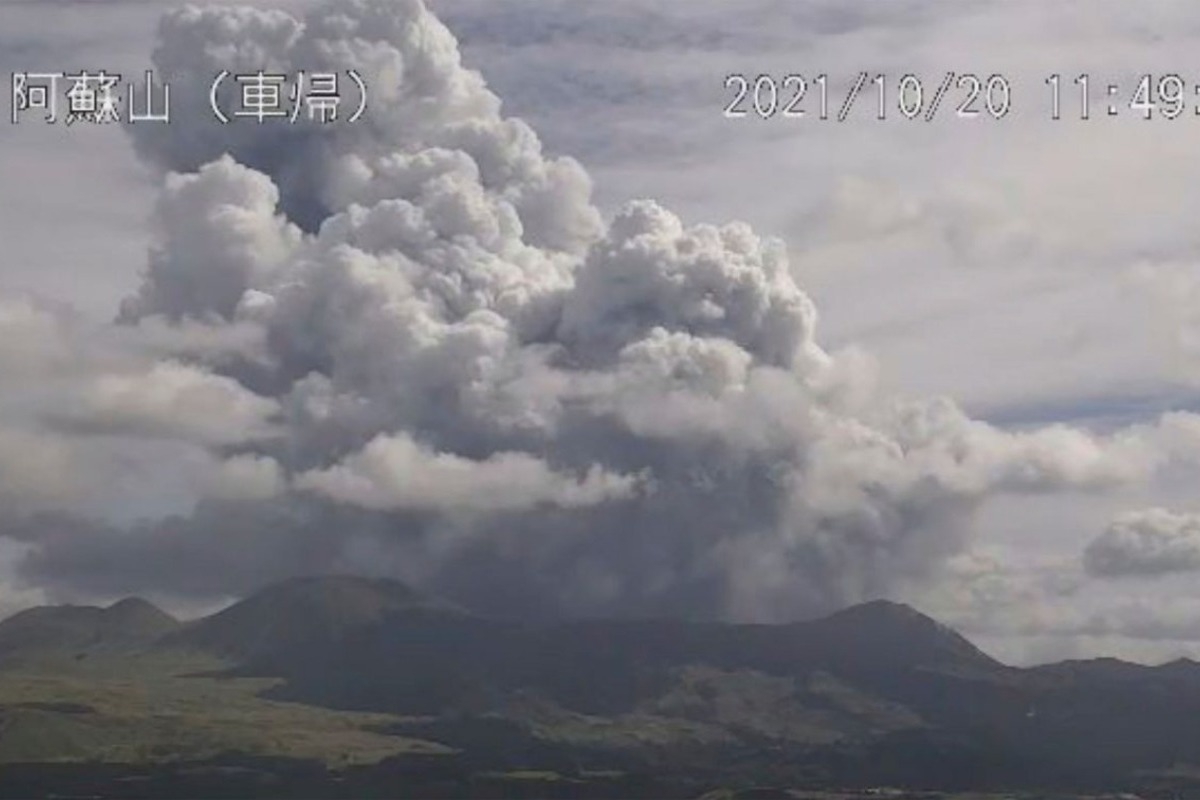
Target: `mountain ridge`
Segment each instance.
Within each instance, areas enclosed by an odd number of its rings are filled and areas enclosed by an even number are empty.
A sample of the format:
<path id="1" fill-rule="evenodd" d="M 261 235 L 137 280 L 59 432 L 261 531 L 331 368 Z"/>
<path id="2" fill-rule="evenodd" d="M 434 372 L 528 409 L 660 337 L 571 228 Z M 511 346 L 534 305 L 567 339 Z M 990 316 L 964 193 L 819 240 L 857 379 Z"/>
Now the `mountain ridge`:
<path id="1" fill-rule="evenodd" d="M 5 649 L 8 629 L 33 623 L 66 624 L 84 619 L 103 620 L 111 624 L 141 625 L 199 641 L 207 624 L 245 614 L 248 607 L 259 606 L 254 616 L 264 616 L 272 605 L 304 603 L 317 612 L 316 621 L 348 615 L 347 624 L 353 626 L 375 621 L 381 616 L 398 611 L 438 613 L 501 622 L 487 617 L 480 617 L 455 604 L 421 593 L 400 580 L 340 573 L 298 576 L 267 585 L 214 613 L 182 621 L 143 598 L 129 595 L 105 605 L 67 603 L 30 606 L 0 619 L 0 653 Z M 1200 670 L 1200 661 L 1182 655 L 1160 663 L 1144 663 L 1108 656 L 1066 659 L 1021 666 L 1006 664 L 983 651 L 955 630 L 908 603 L 880 598 L 850 605 L 817 617 L 778 623 L 694 622 L 671 618 L 605 618 L 563 619 L 529 624 L 536 626 L 670 626 L 725 627 L 779 631 L 808 630 L 837 626 L 862 627 L 858 634 L 869 635 L 886 629 L 938 639 L 965 655 L 1008 668 L 1031 671 L 1087 667 L 1174 671 Z M 259 624 L 274 625 L 272 620 L 258 619 Z"/>
<path id="2" fill-rule="evenodd" d="M 33 607 L 16 613 L 0 621 L 0 660 L 22 654 L 72 650 L 84 650 L 101 646 L 126 646 L 134 644 L 150 644 L 182 625 L 178 620 L 142 598 L 128 597 L 104 607 L 72 604 Z"/>
<path id="3" fill-rule="evenodd" d="M 455 604 L 418 591 L 396 579 L 339 573 L 298 576 L 266 585 L 218 611 L 196 618 L 180 620 L 140 596 L 127 596 L 105 605 L 67 603 L 30 606 L 0 619 L 0 652 L 4 649 L 5 630 L 17 623 L 90 617 L 114 622 L 122 615 L 135 625 L 137 617 L 168 632 L 200 639 L 198 632 L 214 621 L 246 614 L 248 607 L 259 606 L 254 616 L 264 615 L 274 605 L 306 604 L 321 617 L 337 618 L 348 613 L 347 625 L 360 625 L 395 611 L 442 613 L 498 622 L 502 620 L 479 616 Z M 1041 670 L 1087 664 L 1098 667 L 1106 666 L 1166 670 L 1200 669 L 1200 661 L 1182 656 L 1160 663 L 1143 663 L 1110 656 L 1071 659 L 1020 666 L 1006 664 L 983 651 L 954 629 L 910 604 L 880 597 L 841 608 L 817 617 L 778 623 L 704 621 L 694 622 L 669 617 L 657 618 L 630 617 L 563 619 L 530 623 L 535 626 L 674 626 L 725 627 L 779 631 L 798 630 L 809 631 L 823 627 L 846 626 L 861 627 L 860 635 L 879 633 L 884 628 L 941 639 L 966 655 L 1012 669 Z M 276 624 L 270 620 L 259 619 L 260 624 Z"/>
<path id="4" fill-rule="evenodd" d="M 128 674 L 171 687 L 178 708 L 198 707 L 186 694 L 193 681 L 256 687 L 238 700 L 270 721 L 284 708 L 306 708 L 370 719 L 372 748 L 381 735 L 428 743 L 439 752 L 460 753 L 468 769 L 635 769 L 672 773 L 857 776 L 915 785 L 921 781 L 946 784 L 987 775 L 1002 785 L 1118 783 L 1149 771 L 1200 762 L 1200 664 L 1182 658 L 1153 668 L 1105 658 L 1019 668 L 994 660 L 958 633 L 908 605 L 875 599 L 817 619 L 776 625 L 625 619 L 517 623 L 478 616 L 387 579 L 344 576 L 308 576 L 273 584 L 212 615 L 181 624 L 143 600 L 125 599 L 105 608 L 73 606 L 33 608 L 0 622 L 0 688 L 13 681 L 9 696 L 24 700 L 34 686 L 46 701 L 0 705 L 0 724 L 14 720 L 33 738 L 20 752 L 40 753 L 48 730 L 75 730 L 107 712 L 126 735 L 153 741 L 154 721 L 130 729 L 126 711 L 106 704 L 128 690 Z M 92 698 L 81 675 L 106 688 Z"/>
<path id="5" fill-rule="evenodd" d="M 173 635 L 173 642 L 214 650 L 222 654 L 251 659 L 259 658 L 273 649 L 288 649 L 301 646 L 313 638 L 338 638 L 341 633 L 377 623 L 387 617 L 399 614 L 462 615 L 467 613 L 452 604 L 422 595 L 400 581 L 347 575 L 298 576 L 269 585 L 224 609 L 206 617 L 190 621 Z"/>

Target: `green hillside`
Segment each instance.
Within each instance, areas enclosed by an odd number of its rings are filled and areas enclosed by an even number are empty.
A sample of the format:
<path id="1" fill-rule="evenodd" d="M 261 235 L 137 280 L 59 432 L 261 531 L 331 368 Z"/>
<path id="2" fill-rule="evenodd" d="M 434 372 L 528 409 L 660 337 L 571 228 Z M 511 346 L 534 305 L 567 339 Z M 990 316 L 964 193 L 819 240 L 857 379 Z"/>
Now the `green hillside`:
<path id="1" fill-rule="evenodd" d="M 947 792 L 966 788 L 1058 792 L 1145 789 L 1170 793 L 1200 783 L 1200 666 L 1186 661 L 1146 668 L 1109 659 L 1018 669 L 995 662 L 953 631 L 906 606 L 883 602 L 865 604 L 819 620 L 775 626 L 651 620 L 518 624 L 477 617 L 391 581 L 339 577 L 287 580 L 205 619 L 182 624 L 140 599 L 101 608 L 66 606 L 28 610 L 0 623 L 0 797 L 51 793 L 156 796 L 513 796 L 697 796 L 709 790 L 789 792 L 888 785 Z"/>

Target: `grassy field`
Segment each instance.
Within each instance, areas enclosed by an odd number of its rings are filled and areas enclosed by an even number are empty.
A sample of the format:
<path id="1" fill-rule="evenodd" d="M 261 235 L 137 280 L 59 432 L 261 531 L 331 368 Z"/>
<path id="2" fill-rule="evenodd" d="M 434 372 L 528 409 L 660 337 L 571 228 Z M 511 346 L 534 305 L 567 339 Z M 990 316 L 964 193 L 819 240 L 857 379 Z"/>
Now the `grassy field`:
<path id="1" fill-rule="evenodd" d="M 450 753 L 450 749 L 436 743 L 382 733 L 383 728 L 401 720 L 391 715 L 341 712 L 260 698 L 258 694 L 276 683 L 271 679 L 215 677 L 213 673 L 226 665 L 212 657 L 185 653 L 93 654 L 81 661 L 54 659 L 53 663 L 32 662 L 0 670 L 0 763 L 31 761 L 90 761 L 136 763 L 197 760 L 232 752 L 256 756 L 279 756 L 319 760 L 332 767 L 374 763 L 399 753 Z"/>

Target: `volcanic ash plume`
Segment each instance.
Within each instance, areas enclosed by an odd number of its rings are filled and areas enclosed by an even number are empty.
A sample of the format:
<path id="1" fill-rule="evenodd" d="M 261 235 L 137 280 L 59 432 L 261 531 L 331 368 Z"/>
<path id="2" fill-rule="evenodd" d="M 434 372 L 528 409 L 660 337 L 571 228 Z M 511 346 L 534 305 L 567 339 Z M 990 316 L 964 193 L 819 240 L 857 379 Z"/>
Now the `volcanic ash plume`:
<path id="1" fill-rule="evenodd" d="M 1059 427 L 1014 435 L 970 419 L 947 400 L 916 402 L 884 396 L 873 387 L 867 358 L 825 352 L 816 341 L 816 310 L 793 276 L 782 242 L 758 237 L 746 224 L 688 225 L 652 200 L 631 202 L 606 222 L 590 201 L 590 179 L 576 160 L 548 156 L 528 124 L 507 117 L 479 74 L 463 67 L 453 35 L 416 0 L 351 0 L 315 10 L 304 19 L 255 9 L 189 8 L 165 16 L 154 64 L 172 87 L 173 123 L 130 127 L 138 153 L 167 170 L 145 280 L 120 308 L 122 330 L 222 338 L 223 348 L 146 367 L 136 380 L 186 391 L 220 425 L 187 429 L 217 464 L 193 511 L 125 529 L 103 524 L 9 525 L 31 549 L 23 570 L 41 582 L 111 592 L 152 589 L 216 596 L 290 574 L 337 570 L 388 573 L 488 610 L 516 613 L 666 613 L 764 619 L 792 618 L 891 591 L 960 549 L 972 510 L 992 492 L 1099 488 L 1135 477 L 1147 461 L 1137 443 Z M 357 69 L 368 90 L 368 112 L 356 124 L 218 124 L 206 103 L 214 75 Z M 124 424 L 162 413 L 152 397 L 109 379 L 99 397 L 60 413 L 57 430 L 78 431 L 98 416 Z"/>

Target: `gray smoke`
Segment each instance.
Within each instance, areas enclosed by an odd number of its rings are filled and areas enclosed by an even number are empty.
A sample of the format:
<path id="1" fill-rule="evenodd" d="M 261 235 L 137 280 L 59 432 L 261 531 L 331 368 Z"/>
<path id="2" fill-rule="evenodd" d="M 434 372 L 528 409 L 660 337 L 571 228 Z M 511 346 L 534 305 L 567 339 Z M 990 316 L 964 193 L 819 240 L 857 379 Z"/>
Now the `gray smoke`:
<path id="1" fill-rule="evenodd" d="M 863 356 L 827 353 L 817 342 L 817 310 L 794 278 L 783 243 L 760 237 L 745 224 L 688 225 L 652 200 L 633 201 L 606 223 L 590 201 L 590 180 L 577 161 L 547 156 L 529 126 L 506 116 L 479 74 L 462 66 L 454 36 L 416 0 L 349 0 L 315 10 L 304 19 L 253 9 L 189 8 L 166 15 L 154 64 L 172 86 L 173 123 L 130 128 L 139 154 L 168 170 L 156 215 L 158 235 L 142 285 L 122 304 L 118 334 L 142 342 L 131 363 L 77 379 L 38 435 L 82 438 L 92 455 L 98 438 L 183 447 L 193 468 L 181 478 L 200 498 L 192 512 L 125 525 L 84 521 L 93 504 L 42 502 L 11 518 L 0 532 L 29 546 L 22 574 L 64 592 L 120 593 L 151 590 L 201 598 L 235 594 L 289 574 L 337 570 L 391 574 L 490 610 L 515 613 L 665 613 L 762 619 L 794 618 L 888 592 L 926 575 L 964 544 L 973 510 L 992 493 L 1099 489 L 1143 476 L 1154 460 L 1135 436 L 1100 437 L 1062 426 L 1014 434 L 968 418 L 952 401 L 892 398 L 876 389 Z M 207 88 L 218 71 L 359 71 L 368 89 L 368 112 L 357 124 L 218 124 L 207 107 Z M 0 430 L 0 487 L 13 468 Z"/>
<path id="2" fill-rule="evenodd" d="M 1094 539 L 1084 550 L 1084 566 L 1091 575 L 1108 578 L 1131 577 L 1151 577 L 1174 573 L 1194 572 L 1200 570 L 1200 515 L 1172 512 L 1158 507 L 1124 513 L 1113 520 L 1102 534 Z"/>

